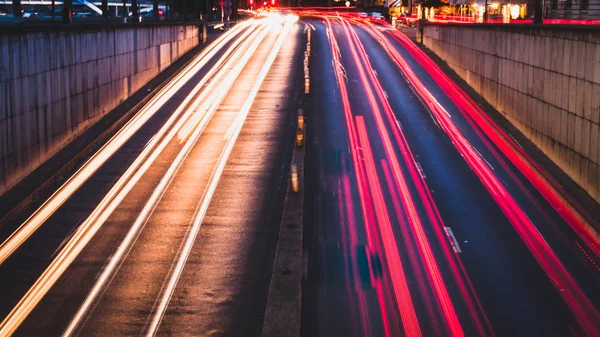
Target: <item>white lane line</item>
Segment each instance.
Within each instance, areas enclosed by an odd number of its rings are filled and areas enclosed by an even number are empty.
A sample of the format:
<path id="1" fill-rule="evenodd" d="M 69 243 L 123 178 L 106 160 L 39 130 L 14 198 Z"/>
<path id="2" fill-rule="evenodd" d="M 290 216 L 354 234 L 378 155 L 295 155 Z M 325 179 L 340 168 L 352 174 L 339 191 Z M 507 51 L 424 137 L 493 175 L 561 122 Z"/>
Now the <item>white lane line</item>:
<path id="1" fill-rule="evenodd" d="M 452 247 L 456 253 L 461 253 L 462 251 L 460 248 L 459 244 L 453 233 L 452 229 L 449 227 L 444 227 L 447 237 L 450 239 Z"/>
<path id="2" fill-rule="evenodd" d="M 469 143 L 467 145 L 471 147 L 478 155 L 479 159 L 485 161 L 485 162 L 488 166 L 490 169 L 495 170 L 491 163 L 482 155 L 475 146 Z"/>
<path id="3" fill-rule="evenodd" d="M 220 49 L 233 38 L 238 29 L 233 29 L 218 39 L 203 52 L 154 97 L 103 146 L 48 199 L 0 245 L 0 265 L 17 249 L 76 191 L 83 185 L 91 175 L 95 172 L 138 130 L 188 81 L 211 59 L 215 56 Z M 235 28 L 244 26 L 240 25 Z"/>
<path id="4" fill-rule="evenodd" d="M 291 21 L 287 21 L 284 28 L 281 33 L 261 69 L 258 75 L 255 83 L 238 116 L 234 122 L 237 126 L 234 133 L 227 143 L 220 156 L 217 164 L 211 175 L 207 188 L 205 191 L 198 208 L 192 225 L 185 240 L 184 246 L 166 286 L 146 335 L 148 337 L 154 337 L 156 334 L 176 285 L 182 272 L 208 208 L 221 176 L 228 158 L 239 135 L 242 126 L 247 116 L 256 96 L 284 41 L 291 26 Z"/>
<path id="5" fill-rule="evenodd" d="M 421 165 L 418 161 L 415 161 L 416 164 L 421 175 L 423 179 L 426 179 L 427 178 Z"/>
<path id="6" fill-rule="evenodd" d="M 143 148 L 145 149 L 147 147 L 151 144 L 153 144 L 154 139 L 156 138 L 157 134 L 154 134 L 148 141 L 144 146 Z"/>
<path id="7" fill-rule="evenodd" d="M 163 195 L 181 166 L 183 160 L 187 157 L 193 146 L 197 141 L 217 109 L 215 108 L 206 113 L 204 118 L 200 124 L 196 128 L 192 136 L 188 139 L 155 189 L 139 215 L 130 229 L 111 260 L 98 279 L 82 304 L 63 333 L 63 336 L 71 336 L 81 324 L 83 319 L 87 314 L 106 285 L 112 278 L 126 257 Z M 235 72 L 228 69 L 230 63 L 246 64 L 242 62 L 238 62 L 238 58 L 242 52 L 248 55 L 245 60 L 249 59 L 253 51 L 241 47 L 238 51 L 219 72 L 213 79 L 218 82 L 223 75 L 234 76 Z M 238 75 L 243 67 L 238 66 L 239 70 Z M 244 41 L 247 39 L 243 38 L 237 41 Z M 216 97 L 210 97 L 214 99 L 219 99 Z M 240 43 L 237 43 L 233 48 L 234 48 Z"/>
<path id="8" fill-rule="evenodd" d="M 232 124 L 227 131 L 223 138 L 223 140 L 229 140 L 232 136 L 235 130 L 236 125 L 234 124 Z"/>
<path id="9" fill-rule="evenodd" d="M 178 119 L 178 115 L 188 104 L 197 92 L 214 73 L 213 67 L 188 96 L 176 111 L 159 131 L 156 141 L 161 140 L 157 146 L 146 147 L 140 155 L 115 184 L 92 213 L 77 230 L 73 236 L 34 284 L 11 311 L 0 325 L 0 336 L 11 335 L 50 289 L 87 244 L 113 211 L 135 185 L 151 164 L 174 136 L 186 118 Z M 177 119 L 177 124 L 173 127 L 171 126 Z M 162 136 L 168 131 L 167 135 L 163 139 Z"/>
<path id="10" fill-rule="evenodd" d="M 513 135 L 509 133 L 510 138 L 522 149 L 523 149 L 522 145 L 519 143 Z"/>
<path id="11" fill-rule="evenodd" d="M 396 123 L 399 129 L 402 130 L 403 130 L 403 127 L 400 121 L 396 120 Z"/>
<path id="12" fill-rule="evenodd" d="M 312 24 L 308 23 L 304 23 L 304 28 L 303 32 L 306 33 L 308 29 L 313 30 L 311 31 L 316 31 L 316 29 Z"/>

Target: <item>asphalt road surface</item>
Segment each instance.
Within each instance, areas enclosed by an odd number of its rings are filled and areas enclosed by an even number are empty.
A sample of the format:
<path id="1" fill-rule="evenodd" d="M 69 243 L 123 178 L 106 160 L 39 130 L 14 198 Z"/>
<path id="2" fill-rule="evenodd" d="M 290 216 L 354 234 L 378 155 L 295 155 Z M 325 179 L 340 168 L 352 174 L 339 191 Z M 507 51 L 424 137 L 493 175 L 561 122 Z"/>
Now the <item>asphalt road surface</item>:
<path id="1" fill-rule="evenodd" d="M 521 165 L 529 159 L 509 137 L 503 144 L 493 124 L 475 123 L 477 108 L 460 100 L 460 92 L 452 90 L 452 81 L 436 72 L 429 59 L 407 38 L 391 28 L 351 18 L 323 13 L 305 21 L 313 26 L 310 68 L 313 73 L 309 103 L 306 169 L 305 243 L 308 248 L 308 275 L 304 283 L 302 334 L 308 336 L 577 336 L 600 334 L 600 276 L 597 231 L 599 227 L 593 215 L 555 205 L 568 205 L 568 196 L 559 186 L 545 180 L 544 171 Z M 587 212 L 597 214 L 597 205 Z"/>

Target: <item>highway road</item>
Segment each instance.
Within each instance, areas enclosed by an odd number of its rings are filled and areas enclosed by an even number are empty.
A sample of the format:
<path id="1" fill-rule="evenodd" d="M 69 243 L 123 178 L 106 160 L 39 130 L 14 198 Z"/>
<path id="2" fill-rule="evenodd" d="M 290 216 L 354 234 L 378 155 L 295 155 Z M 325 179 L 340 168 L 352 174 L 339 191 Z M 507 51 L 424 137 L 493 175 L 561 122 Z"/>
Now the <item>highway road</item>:
<path id="1" fill-rule="evenodd" d="M 308 254 L 308 273 L 304 284 L 302 336 L 600 336 L 600 265 L 598 203 L 584 210 L 521 147 L 510 134 L 501 128 L 409 39 L 387 25 L 379 25 L 344 14 L 314 13 L 305 21 L 313 26 L 311 67 L 313 95 L 309 97 L 306 169 L 305 243 Z"/>
<path id="2" fill-rule="evenodd" d="M 165 86 L 111 139 L 85 162 L 46 200 L 39 200 L 0 231 L 0 336 L 260 336 L 291 161 L 297 108 L 304 108 L 306 128 L 304 175 L 304 263 L 301 336 L 335 336 L 600 336 L 600 205 L 590 200 L 577 200 L 537 162 L 525 138 L 498 124 L 502 117 L 486 111 L 405 35 L 383 23 L 359 18 L 348 13 L 305 11 L 302 17 L 272 15 L 239 23 L 204 49 Z M 302 57 L 310 30 L 310 94 L 303 94 Z"/>
<path id="3" fill-rule="evenodd" d="M 294 16 L 270 16 L 264 18 L 244 21 L 222 35 L 196 57 L 63 185 L 31 214 L 22 214 L 9 225 L 0 229 L 0 318 L 0 335 L 37 336 L 219 335 L 224 336 L 259 335 L 287 182 L 294 131 L 292 122 L 302 81 L 293 81 L 301 71 L 302 52 L 297 41 L 302 31 Z"/>

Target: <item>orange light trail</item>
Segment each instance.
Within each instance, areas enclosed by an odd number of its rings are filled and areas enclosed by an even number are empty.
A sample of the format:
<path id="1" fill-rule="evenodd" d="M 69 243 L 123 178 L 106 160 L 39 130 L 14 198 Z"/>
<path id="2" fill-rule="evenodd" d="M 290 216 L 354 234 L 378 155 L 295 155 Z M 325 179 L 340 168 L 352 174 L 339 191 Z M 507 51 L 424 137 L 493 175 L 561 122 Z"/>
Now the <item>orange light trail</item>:
<path id="1" fill-rule="evenodd" d="M 190 104 L 191 100 L 204 85 L 209 77 L 215 81 L 219 81 L 220 73 L 225 73 L 229 76 L 242 70 L 244 65 L 249 59 L 268 30 L 255 28 L 259 27 L 266 28 L 262 21 L 249 20 L 248 23 L 237 27 L 247 27 L 251 24 L 255 26 L 250 28 L 222 54 L 220 58 L 211 69 L 196 86 L 157 134 L 144 149 L 140 155 L 121 177 L 88 218 L 78 228 L 75 233 L 48 267 L 2 322 L 0 326 L 0 335 L 11 334 L 29 314 L 83 249 L 121 201 L 134 186 L 144 173 L 165 147 L 175 136 L 205 95 L 200 95 L 195 101 Z M 203 130 L 205 125 L 200 124 L 194 134 L 195 140 L 187 143 L 181 150 L 176 160 L 161 181 L 144 210 L 136 222 L 135 229 L 143 225 L 145 217 L 153 208 L 171 179 L 171 175 L 177 171 L 178 163 L 184 158 L 186 153 Z M 233 72 L 219 66 L 225 61 L 235 65 Z M 242 121 L 238 119 L 234 122 L 240 129 Z M 118 264 L 120 259 L 113 259 L 110 263 Z M 71 325 L 76 326 L 78 321 L 76 316 Z M 218 75 L 212 76 L 217 69 L 222 69 Z M 252 45 L 238 48 L 241 43 Z M 236 49 L 237 50 L 231 58 L 227 57 Z M 135 238 L 135 231 L 133 227 L 130 231 Z M 264 22 L 275 21 L 268 17 Z M 263 73 L 259 73 L 258 79 L 262 78 Z M 183 77 L 184 83 L 190 79 Z M 67 328 L 67 336 L 72 331 Z M 213 95 L 208 100 L 216 99 Z M 183 117 L 178 117 L 183 111 Z M 108 279 L 104 276 L 101 280 Z"/>
<path id="2" fill-rule="evenodd" d="M 121 263 L 151 214 L 187 155 L 202 133 L 209 121 L 196 127 L 193 138 L 184 145 L 157 186 L 120 245 L 98 278 L 82 304 L 62 335 L 69 336 L 73 334 L 105 286 Z M 198 97 L 192 106 L 178 122 L 165 139 L 165 145 L 173 139 L 178 129 L 182 128 L 183 123 L 195 109 L 199 102 L 207 98 L 210 88 L 215 82 L 220 83 L 221 79 L 225 74 L 232 75 L 234 71 L 228 71 L 229 65 L 243 63 L 240 59 L 245 52 L 247 60 L 252 53 L 244 48 L 237 48 L 242 41 L 255 41 L 256 36 L 261 30 L 247 30 L 223 55 L 207 75 L 212 80 Z M 106 217 L 117 206 L 122 198 L 130 191 L 129 187 L 118 192 L 123 196 L 117 198 L 112 207 L 105 209 Z M 140 177 L 146 170 L 146 164 L 143 169 L 137 170 L 136 175 Z M 94 227 L 98 228 L 104 222 L 96 218 Z M 204 112 L 205 117 L 210 120 L 214 112 Z M 139 179 L 133 178 L 128 184 L 133 187 Z M 227 59 L 229 59 L 223 68 L 219 66 Z M 212 70 L 220 70 L 213 76 Z M 86 227 L 87 220 L 80 228 Z M 202 80 L 199 84 L 204 87 Z M 263 30 L 262 35 L 267 34 Z"/>
<path id="3" fill-rule="evenodd" d="M 79 169 L 48 199 L 0 245 L 0 265 L 16 250 L 68 199 L 127 141 L 188 81 L 213 57 L 230 41 L 236 36 L 237 32 L 250 25 L 250 21 L 237 26 L 219 38 L 204 51 L 143 107 L 134 117 Z M 169 119 L 168 123 L 174 123 L 176 119 Z"/>
<path id="4" fill-rule="evenodd" d="M 226 144 L 220 154 L 216 165 L 212 171 L 208 185 L 205 190 L 199 203 L 190 228 L 183 243 L 183 247 L 179 253 L 175 266 L 171 271 L 162 295 L 153 313 L 149 328 L 145 335 L 147 337 L 153 337 L 158 333 L 158 329 L 175 288 L 183 270 L 192 248 L 213 196 L 221 177 L 228 159 L 231 153 L 258 92 L 271 67 L 293 24 L 295 22 L 294 17 L 287 17 L 284 22 L 284 26 L 260 70 L 252 86 L 249 94 L 233 122 L 233 131 Z M 258 37 L 258 42 L 253 43 L 248 50 L 252 55 L 266 34 Z M 279 23 L 272 19 L 270 27 L 274 27 Z"/>

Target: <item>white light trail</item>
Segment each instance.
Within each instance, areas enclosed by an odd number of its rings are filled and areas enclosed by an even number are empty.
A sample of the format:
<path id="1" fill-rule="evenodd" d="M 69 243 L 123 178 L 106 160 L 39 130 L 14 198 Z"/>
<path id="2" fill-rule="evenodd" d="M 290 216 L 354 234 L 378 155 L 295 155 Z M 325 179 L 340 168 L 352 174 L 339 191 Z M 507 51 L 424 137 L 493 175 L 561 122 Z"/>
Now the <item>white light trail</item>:
<path id="1" fill-rule="evenodd" d="M 257 79 L 241 109 L 236 119 L 233 123 L 236 125 L 235 130 L 226 144 L 212 173 L 207 187 L 205 191 L 195 215 L 194 220 L 186 238 L 182 250 L 164 291 L 145 337 L 155 337 L 171 297 L 188 258 L 204 217 L 217 186 L 227 161 L 243 125 L 260 87 L 273 63 L 289 31 L 293 21 L 288 19 L 278 39 L 270 52 L 257 77 Z"/>
<path id="2" fill-rule="evenodd" d="M 47 200 L 0 245 L 0 265 L 34 233 L 67 199 L 85 183 L 90 176 L 94 173 L 138 130 L 189 80 L 236 35 L 238 30 L 250 24 L 241 24 L 219 38 L 204 51 L 141 109 L 134 117 L 79 169 Z"/>
<path id="3" fill-rule="evenodd" d="M 211 112 L 206 112 L 202 123 L 195 130 L 192 136 L 180 151 L 168 170 L 155 189 L 131 228 L 106 267 L 97 280 L 90 292 L 62 335 L 65 336 L 71 336 L 77 329 L 95 301 L 121 264 L 125 256 L 127 255 L 156 206 L 194 144 L 195 144 L 213 115 L 215 109 Z M 259 41 L 247 48 L 241 46 L 227 65 L 235 63 L 236 67 L 234 71 L 240 72 L 255 51 L 254 44 L 257 44 L 263 39 L 268 31 L 264 30 L 258 37 L 254 38 Z M 224 66 L 221 70 L 215 77 L 211 84 L 219 81 L 224 74 L 235 74 L 228 70 L 229 66 Z M 169 142 L 173 137 L 186 118 L 182 118 L 180 123 L 173 130 Z M 237 41 L 241 41 L 247 42 L 252 40 L 245 36 Z M 211 96 L 209 102 L 213 101 L 217 97 Z M 208 92 L 206 89 L 203 94 Z M 194 110 L 190 108 L 190 112 Z"/>
<path id="4" fill-rule="evenodd" d="M 218 62 L 200 82 L 161 129 L 151 146 L 146 146 L 143 151 L 107 194 L 92 213 L 80 227 L 69 241 L 44 272 L 13 309 L 0 325 L 0 336 L 12 334 L 64 272 L 110 215 L 158 156 L 168 143 L 174 137 L 186 118 L 181 118 L 177 121 L 179 115 L 195 95 L 212 75 L 226 57 L 222 57 Z M 227 56 L 240 42 L 235 42 L 226 53 Z M 200 104 L 197 100 L 193 105 Z M 185 113 L 191 113 L 191 109 Z M 167 131 L 167 135 L 162 137 Z"/>

